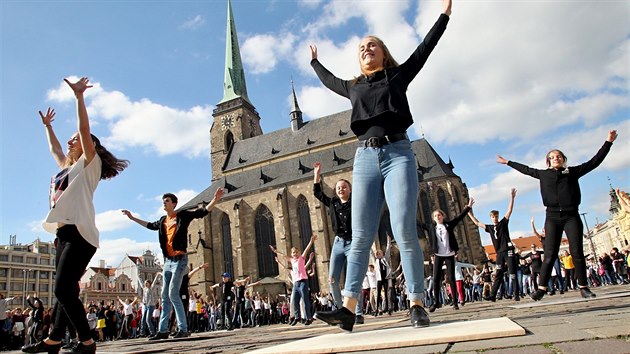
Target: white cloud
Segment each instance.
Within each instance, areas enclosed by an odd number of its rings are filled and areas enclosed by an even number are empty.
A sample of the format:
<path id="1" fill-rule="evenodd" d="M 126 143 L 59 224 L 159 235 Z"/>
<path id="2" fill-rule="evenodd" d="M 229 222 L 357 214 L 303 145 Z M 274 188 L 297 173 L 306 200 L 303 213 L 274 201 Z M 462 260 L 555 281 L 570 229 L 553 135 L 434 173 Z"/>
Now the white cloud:
<path id="1" fill-rule="evenodd" d="M 188 19 L 183 23 L 179 26 L 179 29 L 194 30 L 200 28 L 205 23 L 205 19 L 200 15 L 197 15 L 193 17 Z"/>
<path id="2" fill-rule="evenodd" d="M 116 210 L 111 210 L 99 213 L 96 216 L 96 223 L 97 227 L 100 232 L 106 232 L 119 230 L 128 228 L 135 223 L 132 221 L 123 214 L 120 209 Z M 134 216 L 141 218 L 141 215 L 135 213 Z"/>
<path id="3" fill-rule="evenodd" d="M 276 36 L 272 34 L 261 34 L 246 38 L 242 45 L 240 46 L 243 62 L 247 64 L 247 71 L 253 74 L 261 74 L 268 73 L 276 67 L 280 59 L 288 56 L 293 49 L 294 42 L 297 36 L 287 32 L 280 36 Z"/>
<path id="4" fill-rule="evenodd" d="M 133 147 L 141 147 L 162 156 L 167 155 L 180 154 L 190 158 L 209 155 L 209 119 L 212 115 L 212 106 L 196 106 L 186 110 L 177 109 L 162 105 L 145 98 L 138 101 L 133 101 L 123 93 L 119 91 L 105 91 L 97 81 L 92 88 L 86 91 L 87 108 L 92 122 L 97 124 L 102 121 L 108 126 L 110 136 L 101 137 L 102 143 L 111 150 L 122 150 Z M 59 102 L 66 102 L 74 99 L 71 91 L 63 81 L 58 87 L 48 91 L 48 99 Z"/>
<path id="5" fill-rule="evenodd" d="M 126 255 L 125 254 L 132 256 L 141 256 L 147 249 L 152 251 L 153 253 L 160 261 L 163 264 L 162 254 L 160 250 L 159 242 L 138 242 L 132 238 L 123 237 L 115 239 L 100 239 L 100 246 L 91 260 L 89 266 L 94 267 L 98 267 L 101 260 L 105 260 L 106 266 L 117 267 Z"/>

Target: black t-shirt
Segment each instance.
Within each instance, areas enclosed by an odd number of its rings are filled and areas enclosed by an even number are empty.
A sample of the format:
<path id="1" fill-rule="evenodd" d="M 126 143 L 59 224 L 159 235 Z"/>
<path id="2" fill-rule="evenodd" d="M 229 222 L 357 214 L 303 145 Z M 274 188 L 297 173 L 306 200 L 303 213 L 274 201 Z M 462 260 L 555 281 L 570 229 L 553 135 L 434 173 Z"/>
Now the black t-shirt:
<path id="1" fill-rule="evenodd" d="M 235 290 L 236 296 L 235 296 L 237 304 L 238 303 L 243 303 L 245 302 L 245 298 L 246 286 L 244 285 L 240 285 L 236 287 L 235 286 Z"/>
<path id="2" fill-rule="evenodd" d="M 234 294 L 232 290 L 234 288 L 234 284 L 231 280 L 226 282 L 221 282 L 222 294 L 222 301 L 233 301 L 234 299 Z"/>
<path id="3" fill-rule="evenodd" d="M 531 259 L 531 271 L 536 273 L 540 273 L 542 262 L 541 253 L 539 252 L 533 253 L 533 252 L 529 254 L 529 258 Z"/>
<path id="4" fill-rule="evenodd" d="M 497 253 L 508 251 L 510 249 L 514 249 L 510 238 L 508 224 L 509 220 L 504 217 L 495 225 L 486 225 L 485 231 L 490 234 L 491 239 L 496 252 Z"/>

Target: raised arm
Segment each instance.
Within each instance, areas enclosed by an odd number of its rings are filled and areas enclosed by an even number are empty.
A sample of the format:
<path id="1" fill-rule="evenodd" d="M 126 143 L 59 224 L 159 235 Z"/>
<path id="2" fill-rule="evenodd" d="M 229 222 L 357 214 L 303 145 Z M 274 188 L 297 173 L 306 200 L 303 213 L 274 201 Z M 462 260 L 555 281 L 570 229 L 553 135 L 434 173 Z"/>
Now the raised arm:
<path id="1" fill-rule="evenodd" d="M 122 212 L 122 213 L 126 216 L 131 220 L 135 222 L 144 227 L 147 227 L 149 223 L 149 222 L 146 221 L 138 218 L 132 215 L 132 213 L 128 210 L 123 209 Z"/>
<path id="2" fill-rule="evenodd" d="M 470 207 L 470 209 L 468 213 L 468 215 L 471 219 L 475 225 L 476 225 L 480 228 L 485 229 L 486 225 L 482 223 L 475 217 L 472 208 L 473 203 L 474 205 L 474 199 L 472 198 L 470 198 L 470 200 L 468 204 L 468 207 Z"/>
<path id="3" fill-rule="evenodd" d="M 91 136 L 90 126 L 86 106 L 85 107 L 84 94 L 85 90 L 92 87 L 89 83 L 88 77 L 83 77 L 75 83 L 72 83 L 65 79 L 64 80 L 70 87 L 73 91 L 77 100 L 78 131 L 84 156 L 88 165 L 96 154 L 96 148 Z"/>
<path id="4" fill-rule="evenodd" d="M 291 260 L 290 259 L 290 257 L 277 250 L 277 249 L 275 246 L 269 245 L 270 250 L 277 256 L 279 256 L 283 258 L 287 261 Z"/>
<path id="5" fill-rule="evenodd" d="M 314 177 L 313 192 L 315 197 L 322 202 L 326 206 L 330 207 L 331 203 L 331 198 L 324 193 L 321 182 L 321 174 L 320 176 L 321 169 L 321 165 L 319 161 L 314 164 Z"/>
<path id="6" fill-rule="evenodd" d="M 213 209 L 216 204 L 220 201 L 224 193 L 224 189 L 223 188 L 219 188 L 215 191 L 213 199 L 210 202 L 206 207 L 206 210 L 209 212 Z"/>
<path id="7" fill-rule="evenodd" d="M 601 164 L 609 152 L 613 142 L 616 140 L 617 136 L 616 130 L 609 130 L 607 138 L 603 145 L 598 151 L 590 160 L 572 168 L 576 172 L 578 177 L 583 176 L 596 168 Z"/>
<path id="8" fill-rule="evenodd" d="M 38 112 L 41 118 L 43 126 L 45 126 L 46 134 L 49 146 L 49 149 L 55 161 L 60 168 L 64 166 L 67 157 L 65 155 L 62 147 L 53 129 L 52 124 L 54 120 L 55 113 L 54 109 L 48 107 L 47 111 L 45 115 L 40 111 Z"/>
<path id="9" fill-rule="evenodd" d="M 535 225 L 534 221 L 534 217 L 532 217 L 531 220 L 531 224 L 534 235 L 542 242 L 543 237 L 542 236 L 542 235 L 538 233 L 536 228 Z"/>
<path id="10" fill-rule="evenodd" d="M 451 14 L 452 2 L 451 0 L 443 0 L 443 13 L 450 17 Z"/>
<path id="11" fill-rule="evenodd" d="M 314 243 L 314 241 L 316 241 L 318 237 L 316 234 L 313 234 L 309 242 L 309 243 L 304 250 L 302 256 L 303 258 L 307 258 L 306 257 L 310 251 L 310 250 Z"/>
<path id="12" fill-rule="evenodd" d="M 517 190 L 514 188 L 512 188 L 511 191 L 509 205 L 504 217 L 509 220 L 510 217 L 513 210 L 513 207 L 516 194 Z"/>
<path id="13" fill-rule="evenodd" d="M 188 274 L 189 278 L 193 278 L 191 277 L 197 272 L 202 269 L 208 268 L 209 264 L 210 263 L 205 263 L 191 270 Z"/>

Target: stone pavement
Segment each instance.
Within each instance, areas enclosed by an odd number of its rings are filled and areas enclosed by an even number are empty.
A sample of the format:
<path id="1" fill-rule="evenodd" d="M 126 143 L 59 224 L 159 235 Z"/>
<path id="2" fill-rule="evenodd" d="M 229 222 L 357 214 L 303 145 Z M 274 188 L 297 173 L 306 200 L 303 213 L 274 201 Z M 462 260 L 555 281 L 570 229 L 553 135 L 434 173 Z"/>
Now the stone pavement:
<path id="1" fill-rule="evenodd" d="M 449 339 L 448 343 L 402 347 L 393 344 L 387 349 L 378 349 L 379 353 L 388 354 L 411 353 L 482 353 L 487 354 L 586 353 L 630 353 L 630 285 L 594 288 L 597 297 L 593 299 L 582 299 L 577 291 L 570 291 L 564 295 L 546 296 L 539 303 L 527 298 L 518 302 L 511 300 L 501 300 L 494 303 L 486 301 L 466 304 L 457 311 L 449 307 L 444 307 L 431 314 L 431 328 L 464 321 L 471 321 L 506 317 L 525 330 L 525 335 L 477 340 L 466 340 L 464 335 L 459 339 Z M 98 344 L 98 353 L 243 353 L 260 349 L 272 349 L 276 353 L 282 353 L 271 347 L 293 342 L 299 347 L 301 340 L 343 332 L 316 320 L 311 326 L 298 325 L 294 327 L 286 325 L 277 325 L 228 331 L 197 333 L 188 338 L 150 342 L 145 339 L 123 340 Z M 344 335 L 351 341 L 355 333 L 384 332 L 394 337 L 408 332 L 409 320 L 402 311 L 391 316 L 367 317 L 365 325 L 356 325 L 353 333 Z M 321 352 L 341 352 L 332 339 L 329 348 Z M 358 347 L 354 349 L 342 349 L 358 353 L 365 353 L 369 351 Z"/>

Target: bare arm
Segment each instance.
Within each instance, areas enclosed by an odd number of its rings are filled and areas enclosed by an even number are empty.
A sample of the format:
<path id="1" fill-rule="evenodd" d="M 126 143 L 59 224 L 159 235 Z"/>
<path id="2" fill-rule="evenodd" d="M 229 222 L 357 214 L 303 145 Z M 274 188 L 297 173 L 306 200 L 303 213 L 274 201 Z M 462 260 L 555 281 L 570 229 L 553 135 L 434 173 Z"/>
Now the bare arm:
<path id="1" fill-rule="evenodd" d="M 309 242 L 309 243 L 304 250 L 302 256 L 303 258 L 307 258 L 306 257 L 310 251 L 310 248 L 313 246 L 315 239 L 316 241 L 318 236 L 315 234 L 313 234 Z"/>
<path id="2" fill-rule="evenodd" d="M 534 223 L 534 217 L 532 217 L 531 220 L 531 224 L 534 235 L 542 242 L 543 237 L 542 236 L 542 235 L 538 233 Z"/>
<path id="3" fill-rule="evenodd" d="M 135 217 L 132 214 L 129 210 L 124 210 L 123 208 L 122 213 L 126 216 L 131 220 L 135 222 L 144 227 L 148 227 L 146 226 L 150 223 L 146 221 Z"/>
<path id="4" fill-rule="evenodd" d="M 210 263 L 205 263 L 191 270 L 188 274 L 189 278 L 193 278 L 191 277 L 197 272 L 202 269 L 208 268 L 209 264 Z"/>
<path id="5" fill-rule="evenodd" d="M 321 179 L 320 173 L 321 167 L 321 166 L 320 162 L 316 162 L 314 165 L 314 179 L 313 183 L 316 184 L 316 183 L 320 183 Z"/>
<path id="6" fill-rule="evenodd" d="M 507 211 L 506 210 L 505 218 L 509 220 L 510 217 L 513 210 L 514 200 L 515 200 L 516 192 L 517 192 L 515 188 L 512 188 L 511 191 L 510 200 Z"/>
<path id="7" fill-rule="evenodd" d="M 52 123 L 54 120 L 55 113 L 54 109 L 48 107 L 47 111 L 45 115 L 40 111 L 38 112 L 41 118 L 42 122 L 45 127 L 50 152 L 58 166 L 62 168 L 65 163 L 66 159 L 61 145 L 53 130 Z"/>
<path id="8" fill-rule="evenodd" d="M 96 153 L 95 145 L 91 137 L 90 126 L 86 106 L 85 107 L 84 94 L 85 90 L 93 86 L 88 84 L 89 82 L 88 77 L 83 77 L 75 83 L 70 83 L 66 78 L 64 80 L 74 92 L 77 102 L 78 130 L 82 148 L 87 164 L 89 164 L 94 157 Z"/>
<path id="9" fill-rule="evenodd" d="M 277 248 L 271 245 L 269 245 L 270 250 L 278 256 L 283 258 L 287 261 L 291 260 L 290 259 L 290 257 L 277 250 Z"/>
<path id="10" fill-rule="evenodd" d="M 443 13 L 450 17 L 451 13 L 452 5 L 452 1 L 450 0 L 443 0 Z"/>
<path id="11" fill-rule="evenodd" d="M 472 209 L 471 209 L 468 214 L 468 215 L 475 224 L 480 228 L 485 229 L 486 227 L 486 225 L 482 223 L 475 217 Z"/>
<path id="12" fill-rule="evenodd" d="M 222 188 L 218 188 L 215 192 L 213 199 L 210 202 L 206 207 L 206 210 L 209 212 L 213 209 L 216 204 L 220 201 L 224 193 L 224 189 Z"/>

